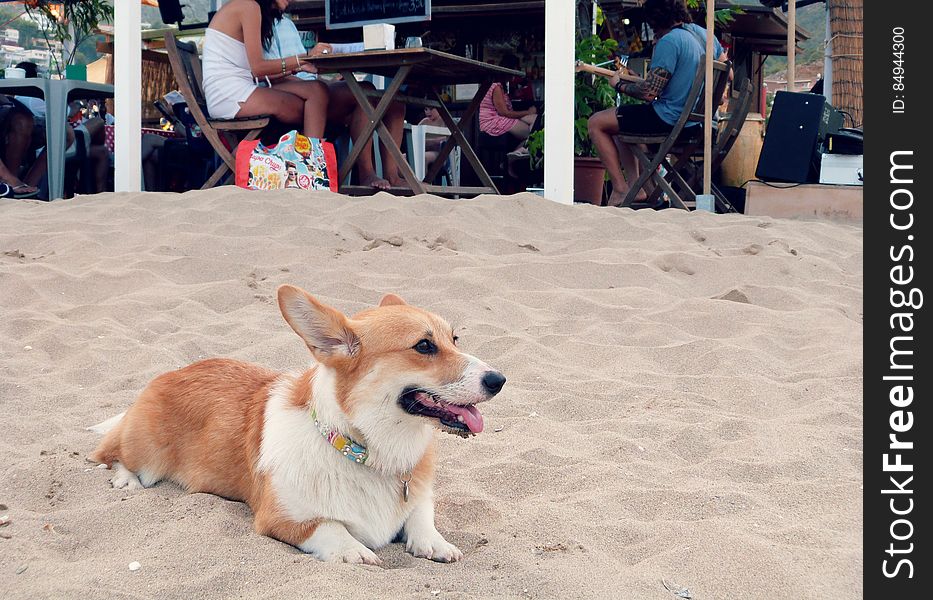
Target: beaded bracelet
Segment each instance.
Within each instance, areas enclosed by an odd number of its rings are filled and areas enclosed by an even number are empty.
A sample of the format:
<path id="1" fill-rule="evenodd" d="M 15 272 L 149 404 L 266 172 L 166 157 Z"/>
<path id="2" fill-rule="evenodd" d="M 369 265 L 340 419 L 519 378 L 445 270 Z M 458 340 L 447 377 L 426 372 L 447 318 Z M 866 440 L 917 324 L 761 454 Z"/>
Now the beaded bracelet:
<path id="1" fill-rule="evenodd" d="M 282 74 L 285 75 L 286 73 L 286 62 L 284 58 L 281 59 Z"/>

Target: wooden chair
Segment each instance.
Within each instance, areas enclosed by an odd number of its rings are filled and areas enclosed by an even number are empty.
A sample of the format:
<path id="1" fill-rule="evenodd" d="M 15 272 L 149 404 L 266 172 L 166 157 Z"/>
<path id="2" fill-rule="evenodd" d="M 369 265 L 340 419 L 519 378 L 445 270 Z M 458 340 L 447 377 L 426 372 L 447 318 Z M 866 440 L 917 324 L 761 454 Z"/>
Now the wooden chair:
<path id="1" fill-rule="evenodd" d="M 688 158 L 703 141 L 703 125 L 688 125 L 688 123 L 703 123 L 705 104 L 702 100 L 705 80 L 705 56 L 701 56 L 693 82 L 680 116 L 669 133 L 656 135 L 637 135 L 621 134 L 617 137 L 631 148 L 641 166 L 641 173 L 632 184 L 621 206 L 630 208 L 639 192 L 650 179 L 656 187 L 648 199 L 656 198 L 665 193 L 672 205 L 689 211 L 686 201 L 672 188 L 672 183 L 687 193 L 689 200 L 695 200 L 695 195 L 683 177 L 666 158 L 671 152 Z M 713 98 L 721 98 L 728 80 L 729 65 L 725 62 L 713 61 L 714 79 Z M 667 170 L 663 177 L 658 171 L 661 165 Z M 647 145 L 650 155 L 641 149 L 640 145 Z"/>
<path id="2" fill-rule="evenodd" d="M 711 173 L 716 173 L 729 153 L 744 125 L 751 106 L 754 89 L 751 80 L 746 79 L 737 91 L 737 95 L 730 104 L 730 113 L 721 120 L 719 130 L 711 154 Z M 686 171 L 687 186 L 691 189 L 701 183 L 702 169 L 689 160 L 682 160 L 674 164 L 673 168 L 678 171 Z M 710 189 L 716 198 L 716 209 L 720 212 L 737 212 L 728 199 L 713 182 Z"/>
<path id="3" fill-rule="evenodd" d="M 266 115 L 229 119 L 215 119 L 209 117 L 202 88 L 202 73 L 201 64 L 195 43 L 177 41 L 173 32 L 166 32 L 165 43 L 171 66 L 180 91 L 187 101 L 189 111 L 194 118 L 204 137 L 222 160 L 222 163 L 203 185 L 201 189 L 207 189 L 213 187 L 234 173 L 236 148 L 240 142 L 257 139 L 264 128 L 269 125 L 271 117 Z M 237 141 L 235 134 L 246 134 L 241 140 Z"/>

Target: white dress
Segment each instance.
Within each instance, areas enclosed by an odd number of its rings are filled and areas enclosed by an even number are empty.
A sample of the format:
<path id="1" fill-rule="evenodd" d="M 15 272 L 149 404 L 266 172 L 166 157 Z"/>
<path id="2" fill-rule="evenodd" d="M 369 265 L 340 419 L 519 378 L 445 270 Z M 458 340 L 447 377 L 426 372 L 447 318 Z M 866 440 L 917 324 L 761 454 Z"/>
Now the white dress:
<path id="1" fill-rule="evenodd" d="M 235 117 L 242 105 L 258 86 L 252 76 L 246 51 L 245 44 L 217 30 L 208 28 L 205 33 L 202 64 L 203 80 L 202 84 L 208 111 L 211 117 L 217 119 L 231 119 Z"/>

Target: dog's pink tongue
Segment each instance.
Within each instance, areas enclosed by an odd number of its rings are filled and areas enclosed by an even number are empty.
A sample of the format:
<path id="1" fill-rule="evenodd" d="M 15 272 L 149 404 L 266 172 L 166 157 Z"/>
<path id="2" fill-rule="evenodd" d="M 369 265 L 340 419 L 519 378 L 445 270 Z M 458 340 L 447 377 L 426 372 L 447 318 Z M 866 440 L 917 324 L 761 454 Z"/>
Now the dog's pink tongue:
<path id="1" fill-rule="evenodd" d="M 445 409 L 462 418 L 462 422 L 467 426 L 472 433 L 476 434 L 482 432 L 484 424 L 482 416 L 474 405 L 463 406 L 450 404 L 445 406 Z"/>

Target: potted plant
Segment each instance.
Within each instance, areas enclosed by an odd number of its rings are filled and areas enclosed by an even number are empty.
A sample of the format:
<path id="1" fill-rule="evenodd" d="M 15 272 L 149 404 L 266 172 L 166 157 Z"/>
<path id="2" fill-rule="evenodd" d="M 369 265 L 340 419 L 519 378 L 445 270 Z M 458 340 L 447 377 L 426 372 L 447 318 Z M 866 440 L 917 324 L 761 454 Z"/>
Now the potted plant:
<path id="1" fill-rule="evenodd" d="M 587 202 L 598 205 L 602 203 L 606 173 L 588 133 L 588 119 L 593 113 L 607 109 L 614 109 L 617 104 L 617 95 L 607 79 L 581 72 L 576 74 L 574 90 L 575 107 L 574 122 L 574 201 Z M 603 39 L 596 35 L 585 36 L 577 42 L 575 50 L 576 59 L 591 64 L 598 64 L 612 60 L 619 43 L 612 39 Z M 529 138 L 528 146 L 533 168 L 539 166 L 543 157 L 544 143 L 544 129 L 533 132 Z"/>

